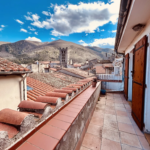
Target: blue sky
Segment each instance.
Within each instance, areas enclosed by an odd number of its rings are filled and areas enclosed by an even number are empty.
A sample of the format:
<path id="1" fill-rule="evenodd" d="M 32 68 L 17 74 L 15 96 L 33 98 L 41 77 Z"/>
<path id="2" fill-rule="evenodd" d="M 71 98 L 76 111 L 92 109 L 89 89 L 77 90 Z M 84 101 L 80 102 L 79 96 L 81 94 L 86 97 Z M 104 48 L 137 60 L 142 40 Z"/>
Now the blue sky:
<path id="1" fill-rule="evenodd" d="M 81 0 L 83 1 L 75 0 L 64 1 L 60 0 L 25 0 L 1 0 L 0 9 L 0 41 L 15 42 L 21 40 L 29 40 L 43 42 L 49 42 L 60 39 L 73 42 L 79 44 L 86 46 L 97 46 L 105 48 L 113 48 L 115 39 L 117 24 L 120 2 L 120 0 L 99 0 L 101 1 L 93 0 Z"/>

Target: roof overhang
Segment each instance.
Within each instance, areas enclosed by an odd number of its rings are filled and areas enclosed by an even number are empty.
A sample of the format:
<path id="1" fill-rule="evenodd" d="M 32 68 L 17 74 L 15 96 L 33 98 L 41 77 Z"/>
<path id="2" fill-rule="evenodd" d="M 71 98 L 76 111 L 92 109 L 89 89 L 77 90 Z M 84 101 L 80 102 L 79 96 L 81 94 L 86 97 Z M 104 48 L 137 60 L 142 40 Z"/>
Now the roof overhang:
<path id="1" fill-rule="evenodd" d="M 19 75 L 23 74 L 34 73 L 32 71 L 28 71 L 24 72 L 25 71 L 13 72 L 15 71 L 11 72 L 0 72 L 0 76 L 3 75 Z"/>
<path id="2" fill-rule="evenodd" d="M 124 17 L 126 14 L 126 19 L 122 19 L 120 15 L 122 13 L 121 6 L 120 7 L 119 17 L 117 31 L 115 47 L 115 50 L 119 53 L 124 53 L 127 48 L 138 34 L 142 31 L 135 31 L 132 29 L 135 25 L 139 24 L 143 24 L 146 25 L 150 17 L 150 0 L 128 0 L 130 2 L 128 4 L 127 6 L 124 6 L 129 9 L 124 12 Z M 122 0 L 121 3 L 122 3 L 127 0 L 126 0 Z"/>

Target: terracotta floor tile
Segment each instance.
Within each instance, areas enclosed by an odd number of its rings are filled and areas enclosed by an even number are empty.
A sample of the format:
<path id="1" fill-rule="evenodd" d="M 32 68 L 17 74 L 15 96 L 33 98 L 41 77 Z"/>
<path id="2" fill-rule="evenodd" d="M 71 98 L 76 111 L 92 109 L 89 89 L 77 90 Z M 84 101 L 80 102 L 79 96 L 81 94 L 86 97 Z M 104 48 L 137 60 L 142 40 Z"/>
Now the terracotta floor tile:
<path id="1" fill-rule="evenodd" d="M 81 109 L 79 108 L 74 108 L 68 105 L 68 106 L 63 109 L 64 110 L 66 110 L 74 112 L 80 112 Z"/>
<path id="2" fill-rule="evenodd" d="M 74 117 L 70 117 L 65 115 L 58 114 L 54 117 L 52 118 L 56 119 L 70 123 L 72 123 L 73 122 L 75 118 Z"/>
<path id="3" fill-rule="evenodd" d="M 115 109 L 118 110 L 127 112 L 125 111 L 127 110 L 123 107 L 117 107 L 116 105 Z"/>
<path id="4" fill-rule="evenodd" d="M 113 102 L 107 102 L 106 100 L 106 105 L 111 106 L 115 106 Z"/>
<path id="5" fill-rule="evenodd" d="M 52 126 L 51 126 L 47 124 L 48 125 L 45 125 L 38 131 L 44 134 L 48 135 L 59 140 L 60 140 L 65 133 L 66 131 L 56 127 Z"/>
<path id="6" fill-rule="evenodd" d="M 41 149 L 27 142 L 26 142 L 24 143 L 18 148 L 16 149 L 19 150 L 39 150 Z"/>
<path id="7" fill-rule="evenodd" d="M 103 126 L 104 122 L 104 119 L 103 118 L 95 117 L 93 116 L 90 122 L 92 124 L 98 125 L 99 126 Z"/>
<path id="8" fill-rule="evenodd" d="M 82 109 L 84 107 L 82 106 L 81 106 L 73 104 L 70 104 L 67 106 L 78 109 Z"/>
<path id="9" fill-rule="evenodd" d="M 118 122 L 118 126 L 120 131 L 123 131 L 129 133 L 136 134 L 134 129 L 132 125 L 124 123 Z"/>
<path id="10" fill-rule="evenodd" d="M 132 124 L 130 120 L 129 117 L 119 116 L 117 116 L 117 121 L 120 122 L 128 124 L 129 124 L 133 125 Z"/>
<path id="11" fill-rule="evenodd" d="M 86 103 L 76 102 L 78 101 L 74 102 L 74 101 L 70 103 L 72 104 L 79 105 L 80 106 L 84 106 L 85 104 Z"/>
<path id="12" fill-rule="evenodd" d="M 122 150 L 141 150 L 141 149 L 133 147 L 134 146 L 130 146 L 122 144 Z"/>
<path id="13" fill-rule="evenodd" d="M 116 114 L 119 116 L 123 116 L 128 117 L 128 116 L 127 112 L 124 111 L 116 110 Z"/>
<path id="14" fill-rule="evenodd" d="M 115 122 L 117 121 L 116 115 L 106 114 L 105 113 L 104 120 L 116 121 Z"/>
<path id="15" fill-rule="evenodd" d="M 73 112 L 66 110 L 62 110 L 58 113 L 68 116 L 73 117 L 77 117 L 78 113 L 77 112 Z"/>
<path id="16" fill-rule="evenodd" d="M 49 125 L 60 128 L 60 129 L 67 130 L 70 126 L 72 124 L 62 121 L 52 118 L 48 123 Z"/>
<path id="17" fill-rule="evenodd" d="M 101 150 L 121 150 L 121 146 L 120 143 L 106 139 L 105 140 L 103 137 L 102 142 Z"/>
<path id="18" fill-rule="evenodd" d="M 106 105 L 105 108 L 105 110 L 115 110 L 115 107 L 114 106 L 110 106 Z"/>
<path id="19" fill-rule="evenodd" d="M 125 108 L 123 104 L 119 104 L 117 103 L 116 102 L 115 107 L 121 107 Z"/>
<path id="20" fill-rule="evenodd" d="M 139 148 L 141 148 L 141 146 L 137 136 L 135 135 L 123 132 L 120 132 L 121 142 L 123 144 L 125 144 Z"/>
<path id="21" fill-rule="evenodd" d="M 114 110 L 110 110 L 112 109 L 108 110 L 108 108 L 106 111 L 105 109 L 105 114 L 107 114 L 116 115 L 116 111 Z"/>
<path id="22" fill-rule="evenodd" d="M 98 126 L 99 125 L 89 124 L 87 131 L 87 133 L 93 134 L 94 135 L 100 138 L 102 138 L 102 127 Z"/>
<path id="23" fill-rule="evenodd" d="M 91 150 L 85 147 L 81 146 L 80 150 Z"/>
<path id="24" fill-rule="evenodd" d="M 117 130 L 118 130 L 118 126 L 117 122 L 109 120 L 106 120 L 105 118 L 104 123 L 104 127 L 112 129 L 115 128 Z"/>
<path id="25" fill-rule="evenodd" d="M 150 146 L 150 134 L 144 133 L 146 134 L 144 134 Z"/>
<path id="26" fill-rule="evenodd" d="M 94 110 L 93 117 L 104 118 L 104 113 L 99 112 L 95 112 Z"/>
<path id="27" fill-rule="evenodd" d="M 144 135 L 141 131 L 137 125 L 133 125 L 133 127 L 137 135 L 141 136 L 145 136 Z"/>
<path id="28" fill-rule="evenodd" d="M 89 133 L 86 133 L 84 138 L 83 141 L 82 146 L 83 146 L 90 149 L 91 150 L 100 150 L 101 143 L 101 139 L 96 136 L 93 135 Z"/>
<path id="29" fill-rule="evenodd" d="M 118 132 L 104 128 L 102 131 L 102 137 L 106 139 L 112 140 L 113 141 L 120 142 L 119 133 L 120 132 Z"/>
<path id="30" fill-rule="evenodd" d="M 32 136 L 27 140 L 27 141 L 36 146 L 42 148 L 40 149 L 49 150 L 53 150 L 57 144 L 58 142 L 58 140 L 46 135 L 39 132 L 37 132 Z"/>
<path id="31" fill-rule="evenodd" d="M 144 150 L 150 150 L 150 146 L 148 142 L 145 137 L 141 136 L 138 136 L 140 142 Z"/>

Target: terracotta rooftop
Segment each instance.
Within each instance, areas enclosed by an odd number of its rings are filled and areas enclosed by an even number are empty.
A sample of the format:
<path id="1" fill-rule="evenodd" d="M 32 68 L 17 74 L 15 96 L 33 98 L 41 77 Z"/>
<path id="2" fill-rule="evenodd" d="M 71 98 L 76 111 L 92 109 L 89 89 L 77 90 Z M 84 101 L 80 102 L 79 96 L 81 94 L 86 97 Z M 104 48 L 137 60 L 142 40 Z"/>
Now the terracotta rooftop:
<path id="1" fill-rule="evenodd" d="M 73 73 L 81 76 L 85 78 L 89 77 L 95 75 L 91 73 L 90 72 L 88 76 L 88 72 L 78 69 L 74 68 L 64 68 L 62 69 Z"/>
<path id="2" fill-rule="evenodd" d="M 76 68 L 77 67 L 81 67 L 81 64 L 74 64 L 72 65 Z"/>
<path id="3" fill-rule="evenodd" d="M 31 87 L 33 89 L 27 89 L 29 90 L 27 95 L 28 99 L 27 101 L 23 101 L 19 104 L 18 105 L 18 110 L 20 111 L 16 111 L 9 109 L 4 109 L 0 111 L 0 139 L 1 141 L 5 141 L 7 140 L 8 145 L 12 144 L 16 144 L 15 143 L 18 139 L 22 141 L 26 133 L 30 133 L 36 129 L 36 131 L 37 131 L 43 122 L 44 121 L 48 122 L 47 117 L 50 118 L 50 116 L 55 114 L 58 110 L 59 112 L 62 106 L 66 108 L 66 104 L 76 98 L 68 95 L 74 90 L 71 88 L 67 90 L 62 90 L 59 92 L 52 92 L 55 88 L 42 82 L 32 78 L 28 77 L 27 78 L 27 85 Z M 61 124 L 61 127 L 56 129 L 56 127 L 51 125 L 50 130 L 47 125 L 40 129 L 40 132 L 37 134 L 40 134 L 39 139 L 40 139 L 39 144 L 42 140 L 41 139 L 42 137 L 44 143 L 47 141 L 48 144 L 51 143 L 48 149 L 53 149 L 51 148 L 55 145 L 55 141 L 60 141 L 58 140 L 62 137 L 61 133 L 62 133 L 61 129 L 65 126 L 63 126 L 64 122 L 61 123 L 56 125 L 60 126 L 59 125 Z M 57 118 L 61 117 L 60 120 L 64 120 L 68 118 L 68 116 L 63 116 L 67 113 L 65 109 L 65 111 L 61 111 L 61 113 L 52 118 L 56 119 L 54 118 L 56 117 L 58 121 L 59 119 Z M 79 92 L 81 92 L 90 86 L 90 82 L 93 78 L 89 79 L 85 79 L 81 81 L 82 83 L 82 81 L 87 83 L 85 87 Z M 57 133 L 54 138 L 53 136 L 49 136 L 49 139 L 45 139 L 45 136 L 43 138 L 43 133 L 46 134 L 47 131 L 48 135 L 51 132 Z M 23 149 L 24 145 L 26 150 L 27 146 L 30 149 L 35 149 L 28 143 L 24 143 L 23 147 L 18 147 L 22 149 Z M 71 104 L 75 106 L 77 102 L 82 103 L 77 107 L 84 107 L 80 105 L 82 105 L 86 103 L 84 102 L 79 102 L 79 100 Z M 71 113 L 67 115 L 72 115 L 76 117 L 78 113 L 76 115 L 72 113 Z M 72 122 L 75 118 L 73 119 L 68 119 L 71 124 Z M 87 93 L 86 97 L 91 94 Z M 63 130 L 63 133 L 67 132 Z M 1 136 L 4 134 L 5 132 L 5 136 Z M 7 144 L 4 146 L 8 147 Z M 68 124 L 69 128 L 70 124 Z M 4 147 L 1 149 L 5 149 Z M 94 90 L 93 88 L 92 91 Z M 9 137 L 8 139 L 6 138 Z"/>
<path id="4" fill-rule="evenodd" d="M 59 111 L 52 117 L 44 124 L 39 128 L 37 129 L 32 133 L 30 135 L 26 140 L 22 140 L 22 145 L 20 142 L 19 145 L 21 146 L 15 145 L 18 147 L 11 147 L 10 150 L 13 149 L 21 150 L 28 149 L 45 149 L 51 150 L 55 149 L 57 145 L 63 137 L 73 123 L 74 121 L 77 117 L 79 113 L 80 113 L 95 90 L 95 88 L 92 88 L 90 85 L 86 90 L 71 101 L 70 100 L 69 104 Z"/>
<path id="5" fill-rule="evenodd" d="M 94 67 L 96 70 L 96 74 L 105 74 L 106 73 L 104 68 L 101 66 L 94 66 Z"/>
<path id="6" fill-rule="evenodd" d="M 108 64 L 103 64 L 103 67 L 108 68 L 113 68 L 114 67 L 112 63 Z"/>
<path id="7" fill-rule="evenodd" d="M 32 88 L 34 89 L 27 92 L 27 97 L 30 101 L 31 100 L 35 101 L 38 96 L 43 96 L 47 93 L 54 90 L 55 88 L 47 84 L 35 79 L 28 77 L 27 78 L 27 85 L 31 87 Z"/>
<path id="8" fill-rule="evenodd" d="M 27 68 L 25 68 L 22 66 L 12 62 L 0 57 L 0 74 L 20 74 L 32 72 Z"/>
<path id="9" fill-rule="evenodd" d="M 50 70 L 55 71 L 56 71 L 58 70 L 54 68 L 50 68 Z"/>

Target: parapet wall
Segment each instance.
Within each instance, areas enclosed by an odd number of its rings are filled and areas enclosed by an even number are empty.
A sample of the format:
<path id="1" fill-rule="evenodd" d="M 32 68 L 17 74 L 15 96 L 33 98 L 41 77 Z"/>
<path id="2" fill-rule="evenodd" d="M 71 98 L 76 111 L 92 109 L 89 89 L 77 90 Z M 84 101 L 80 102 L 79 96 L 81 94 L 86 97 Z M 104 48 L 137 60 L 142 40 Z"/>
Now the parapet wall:
<path id="1" fill-rule="evenodd" d="M 88 125 L 90 121 L 96 106 L 96 104 L 99 98 L 100 94 L 101 87 L 101 83 L 99 82 L 95 90 L 88 100 L 85 105 L 76 118 L 68 130 L 60 141 L 58 145 L 56 146 L 55 150 L 79 150 L 80 147 L 84 136 L 87 129 Z"/>

